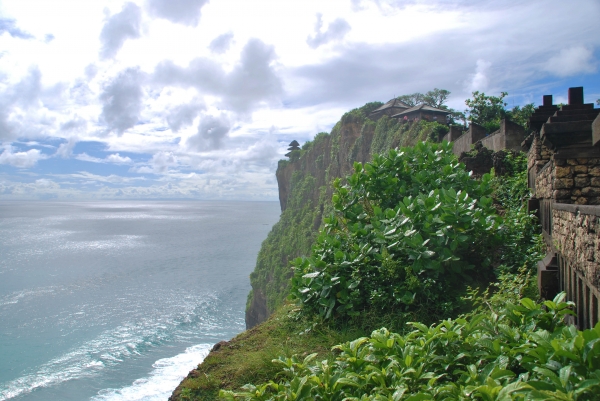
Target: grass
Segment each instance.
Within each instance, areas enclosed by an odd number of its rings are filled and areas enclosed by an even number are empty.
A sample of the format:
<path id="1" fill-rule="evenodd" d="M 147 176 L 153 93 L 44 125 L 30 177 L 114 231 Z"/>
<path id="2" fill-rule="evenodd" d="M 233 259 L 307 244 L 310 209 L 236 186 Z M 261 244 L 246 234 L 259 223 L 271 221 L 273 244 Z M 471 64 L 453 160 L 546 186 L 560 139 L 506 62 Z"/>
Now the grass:
<path id="1" fill-rule="evenodd" d="M 317 352 L 320 359 L 334 360 L 335 356 L 331 349 L 333 345 L 348 341 L 367 333 L 360 333 L 355 329 L 333 329 L 319 321 L 309 321 L 299 316 L 297 305 L 285 305 L 280 308 L 265 322 L 240 334 L 227 343 L 221 346 L 217 351 L 211 352 L 197 369 L 193 370 L 175 391 L 171 400 L 201 401 L 217 399 L 219 389 L 238 390 L 247 383 L 262 383 L 277 379 L 277 375 L 281 372 L 281 367 L 270 362 L 280 356 L 290 357 L 294 355 L 304 356 Z"/>
<path id="2" fill-rule="evenodd" d="M 364 336 L 369 336 L 373 330 L 385 326 L 396 332 L 402 333 L 407 330 L 406 322 L 410 320 L 424 321 L 428 323 L 438 320 L 431 317 L 412 315 L 396 311 L 385 313 L 373 311 L 365 311 L 358 317 L 344 321 L 329 321 L 325 322 L 320 319 L 309 320 L 299 314 L 299 306 L 287 303 L 281 307 L 266 321 L 240 334 L 208 355 L 204 361 L 184 379 L 173 395 L 170 401 L 206 401 L 218 399 L 219 389 L 238 391 L 247 383 L 257 384 L 279 379 L 282 371 L 281 366 L 271 362 L 281 356 L 288 357 L 296 355 L 302 358 L 313 353 L 318 353 L 317 360 L 327 360 L 332 363 L 336 358 L 336 354 L 330 350 L 333 346 Z"/>

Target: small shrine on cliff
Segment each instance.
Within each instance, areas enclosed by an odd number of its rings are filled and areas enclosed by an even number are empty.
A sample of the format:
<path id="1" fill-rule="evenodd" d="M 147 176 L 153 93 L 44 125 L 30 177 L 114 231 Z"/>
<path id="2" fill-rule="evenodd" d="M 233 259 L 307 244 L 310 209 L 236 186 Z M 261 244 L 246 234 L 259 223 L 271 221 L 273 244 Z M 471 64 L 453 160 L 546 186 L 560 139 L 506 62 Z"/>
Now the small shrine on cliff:
<path id="1" fill-rule="evenodd" d="M 295 140 L 294 140 L 289 144 L 289 148 L 286 150 L 290 151 L 286 154 L 285 153 L 285 157 L 290 157 L 293 151 L 297 150 L 301 150 L 300 149 L 299 143 Z"/>

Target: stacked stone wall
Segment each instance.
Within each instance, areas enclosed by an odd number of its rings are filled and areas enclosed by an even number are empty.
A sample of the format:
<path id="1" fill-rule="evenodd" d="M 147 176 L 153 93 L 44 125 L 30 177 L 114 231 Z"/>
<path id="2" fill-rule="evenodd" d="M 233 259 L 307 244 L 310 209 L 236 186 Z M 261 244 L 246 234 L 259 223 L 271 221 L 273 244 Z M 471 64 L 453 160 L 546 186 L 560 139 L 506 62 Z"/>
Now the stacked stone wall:
<path id="1" fill-rule="evenodd" d="M 562 158 L 555 156 L 543 166 L 535 175 L 535 183 L 533 187 L 535 190 L 535 197 L 539 199 L 553 199 L 555 202 L 567 204 L 590 205 L 600 205 L 600 159 L 596 158 Z M 530 166 L 530 170 L 537 170 L 539 166 L 544 160 L 536 160 L 530 156 L 534 152 L 530 152 L 528 163 Z"/>
<path id="2" fill-rule="evenodd" d="M 600 206 L 583 206 L 555 204 L 553 208 L 553 220 L 552 239 L 556 249 L 564 259 L 568 260 L 571 266 L 585 278 L 587 282 L 596 288 L 600 288 Z"/>
<path id="3" fill-rule="evenodd" d="M 553 152 L 546 147 L 539 138 L 539 134 L 535 134 L 528 155 L 528 171 L 535 167 L 535 174 L 537 174 L 547 163 L 550 159 Z"/>
<path id="4" fill-rule="evenodd" d="M 584 205 L 600 205 L 600 159 L 594 158 L 570 158 L 564 159 L 555 157 L 554 163 L 555 167 L 553 190 L 553 197 L 557 202 L 562 203 Z"/>
<path id="5" fill-rule="evenodd" d="M 537 174 L 535 178 L 535 197 L 539 199 L 551 199 L 553 194 L 553 183 L 554 179 L 553 172 L 553 164 L 550 160 Z"/>

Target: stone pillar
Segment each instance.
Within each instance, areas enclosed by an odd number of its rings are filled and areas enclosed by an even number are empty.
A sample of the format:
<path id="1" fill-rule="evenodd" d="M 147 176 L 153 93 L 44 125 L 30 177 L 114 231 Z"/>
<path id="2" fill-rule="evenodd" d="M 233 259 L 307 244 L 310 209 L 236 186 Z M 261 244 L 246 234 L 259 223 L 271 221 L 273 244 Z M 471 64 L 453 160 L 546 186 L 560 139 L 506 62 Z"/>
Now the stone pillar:
<path id="1" fill-rule="evenodd" d="M 583 87 L 573 87 L 568 89 L 568 104 L 571 105 L 582 105 L 584 104 L 584 100 Z"/>
<path id="2" fill-rule="evenodd" d="M 522 126 L 511 121 L 506 119 L 502 119 L 500 127 L 500 132 L 503 137 L 504 141 L 503 148 L 518 151 L 521 149 L 521 144 L 525 137 L 525 132 Z"/>
<path id="3" fill-rule="evenodd" d="M 441 139 L 449 142 L 453 142 L 460 137 L 463 133 L 463 131 L 457 126 L 450 126 L 449 128 L 449 132 Z"/>
<path id="4" fill-rule="evenodd" d="M 467 133 L 467 134 L 471 136 L 471 144 L 474 144 L 482 139 L 486 137 L 486 129 L 479 125 L 474 123 L 470 123 L 469 129 Z"/>

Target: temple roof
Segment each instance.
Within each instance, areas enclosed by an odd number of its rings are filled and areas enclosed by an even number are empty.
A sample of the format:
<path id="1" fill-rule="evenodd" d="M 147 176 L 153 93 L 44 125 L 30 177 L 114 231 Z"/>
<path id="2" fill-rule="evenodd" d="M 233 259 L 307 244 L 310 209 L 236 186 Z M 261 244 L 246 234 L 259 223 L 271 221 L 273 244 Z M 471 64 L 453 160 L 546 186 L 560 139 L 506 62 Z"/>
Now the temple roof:
<path id="1" fill-rule="evenodd" d="M 299 145 L 299 143 L 295 140 L 294 140 L 287 146 L 294 147 L 298 147 Z"/>
<path id="2" fill-rule="evenodd" d="M 431 112 L 438 113 L 448 114 L 452 113 L 448 110 L 439 109 L 422 103 L 422 104 L 417 105 L 392 116 L 392 117 L 396 117 L 404 115 L 421 110 Z"/>
<path id="3" fill-rule="evenodd" d="M 392 108 L 410 108 L 410 106 L 403 102 L 395 98 L 390 100 L 386 103 L 378 108 L 372 111 L 371 114 L 377 112 L 386 110 Z"/>

